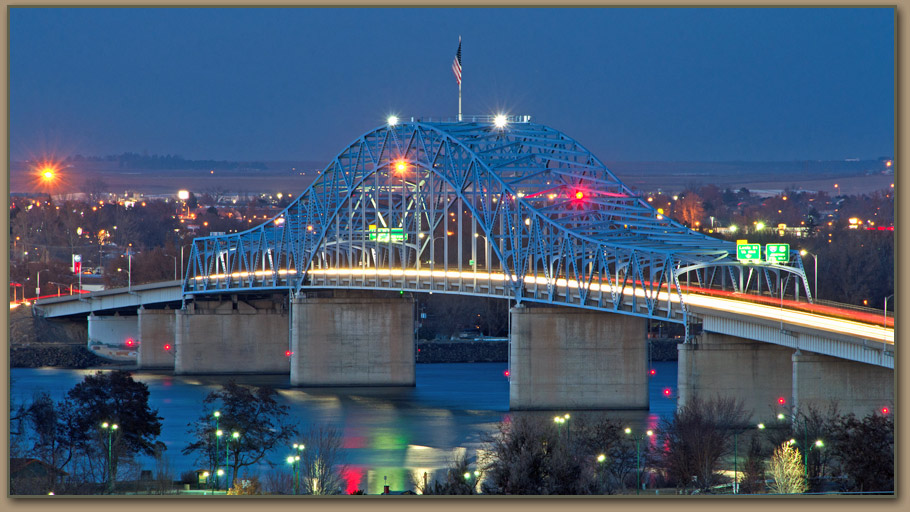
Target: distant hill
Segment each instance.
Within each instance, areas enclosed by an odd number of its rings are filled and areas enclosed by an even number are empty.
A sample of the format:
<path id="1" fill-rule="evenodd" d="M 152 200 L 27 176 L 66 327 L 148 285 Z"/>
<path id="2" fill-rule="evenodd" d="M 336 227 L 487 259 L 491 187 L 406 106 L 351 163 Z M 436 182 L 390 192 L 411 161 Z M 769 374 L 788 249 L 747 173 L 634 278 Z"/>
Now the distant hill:
<path id="1" fill-rule="evenodd" d="M 100 178 L 111 192 L 131 191 L 148 194 L 175 194 L 179 188 L 198 192 L 216 188 L 235 193 L 301 193 L 328 163 L 324 161 L 304 160 L 242 162 L 211 160 L 191 160 L 173 155 L 139 155 L 133 152 L 103 157 L 71 157 L 61 167 L 62 182 L 56 194 L 83 191 L 87 180 Z M 864 193 L 887 188 L 893 181 L 893 170 L 886 168 L 883 160 L 854 160 L 831 161 L 735 162 L 603 162 L 627 186 L 638 191 L 680 191 L 688 186 L 714 184 L 722 188 L 741 188 L 769 190 L 791 188 L 849 194 Z M 10 193 L 31 193 L 39 191 L 30 162 L 10 162 Z"/>

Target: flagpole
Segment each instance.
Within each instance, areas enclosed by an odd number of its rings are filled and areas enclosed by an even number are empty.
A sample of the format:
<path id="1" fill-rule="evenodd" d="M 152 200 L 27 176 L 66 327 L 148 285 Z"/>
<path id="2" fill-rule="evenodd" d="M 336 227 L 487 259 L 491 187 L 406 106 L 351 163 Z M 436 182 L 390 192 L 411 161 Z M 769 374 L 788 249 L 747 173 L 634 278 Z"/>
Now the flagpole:
<path id="1" fill-rule="evenodd" d="M 459 97 L 458 98 L 458 122 L 462 122 L 462 78 L 461 74 L 462 70 L 461 63 L 461 46 L 462 42 L 460 34 L 459 37 L 459 42 L 458 49 L 456 55 L 456 60 L 458 68 L 456 75 L 457 76 Z"/>

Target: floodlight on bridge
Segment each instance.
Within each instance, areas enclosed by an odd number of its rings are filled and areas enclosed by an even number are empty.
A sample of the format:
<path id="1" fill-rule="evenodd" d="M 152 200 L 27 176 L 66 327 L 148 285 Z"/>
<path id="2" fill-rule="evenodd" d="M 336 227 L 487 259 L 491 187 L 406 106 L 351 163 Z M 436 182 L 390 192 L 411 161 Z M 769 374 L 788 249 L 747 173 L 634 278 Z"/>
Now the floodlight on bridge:
<path id="1" fill-rule="evenodd" d="M 406 161 L 402 160 L 398 160 L 395 164 L 394 168 L 395 168 L 396 173 L 401 174 L 405 173 L 407 171 L 408 165 Z"/>
<path id="2" fill-rule="evenodd" d="M 388 125 L 393 126 L 397 125 L 400 119 L 396 116 L 392 115 L 387 118 L 387 121 Z"/>
<path id="3" fill-rule="evenodd" d="M 494 118 L 494 124 L 497 128 L 501 129 L 505 127 L 508 123 L 508 120 L 506 115 L 502 114 L 497 114 Z"/>

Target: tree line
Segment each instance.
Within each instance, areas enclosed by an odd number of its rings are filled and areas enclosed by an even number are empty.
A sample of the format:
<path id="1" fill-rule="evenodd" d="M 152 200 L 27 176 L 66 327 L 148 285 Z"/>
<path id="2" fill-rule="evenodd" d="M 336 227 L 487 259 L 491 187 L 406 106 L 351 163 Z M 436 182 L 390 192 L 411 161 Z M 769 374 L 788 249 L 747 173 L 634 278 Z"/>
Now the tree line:
<path id="1" fill-rule="evenodd" d="M 220 160 L 197 160 L 187 159 L 179 155 L 168 154 L 164 155 L 128 152 L 119 154 L 102 156 L 85 156 L 78 154 L 66 158 L 63 163 L 98 162 L 116 162 L 120 168 L 139 169 L 171 169 L 232 170 L 243 169 L 264 170 L 268 168 L 264 162 L 256 161 L 244 162 Z"/>
<path id="2" fill-rule="evenodd" d="M 462 455 L 433 480 L 415 484 L 422 494 L 553 495 L 600 495 L 637 493 L 669 488 L 680 494 L 731 492 L 733 482 L 740 494 L 822 492 L 894 492 L 894 424 L 889 412 L 877 412 L 864 417 L 839 413 L 836 406 L 781 412 L 778 419 L 755 425 L 739 400 L 721 396 L 705 399 L 696 396 L 650 430 L 628 428 L 617 420 L 592 412 L 554 418 L 544 413 L 512 414 L 485 438 L 485 455 L 473 461 Z M 57 402 L 41 392 L 27 402 L 11 405 L 10 460 L 35 459 L 48 469 L 41 475 L 30 473 L 11 475 L 10 494 L 95 494 L 123 492 L 125 480 L 136 481 L 138 455 L 153 456 L 157 463 L 156 474 L 147 481 L 145 492 L 172 493 L 176 479 L 159 438 L 162 418 L 148 404 L 148 386 L 133 379 L 129 372 L 117 371 L 90 373 Z M 187 442 L 180 453 L 194 456 L 197 467 L 207 470 L 206 488 L 227 490 L 232 494 L 343 494 L 346 465 L 341 433 L 331 425 L 313 425 L 302 433 L 273 388 L 240 385 L 231 381 L 204 397 L 198 418 L 187 425 Z M 285 466 L 262 477 L 251 470 L 260 465 L 276 466 L 269 457 L 282 447 L 291 452 Z M 199 483 L 194 471 L 178 480 L 190 484 Z"/>

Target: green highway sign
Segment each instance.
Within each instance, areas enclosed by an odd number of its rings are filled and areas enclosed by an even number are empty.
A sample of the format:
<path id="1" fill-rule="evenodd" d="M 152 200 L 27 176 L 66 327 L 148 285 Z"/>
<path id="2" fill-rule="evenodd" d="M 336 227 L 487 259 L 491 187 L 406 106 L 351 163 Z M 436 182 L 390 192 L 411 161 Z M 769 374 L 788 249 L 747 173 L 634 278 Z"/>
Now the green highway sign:
<path id="1" fill-rule="evenodd" d="M 766 244 L 765 248 L 766 258 L 769 263 L 787 263 L 790 258 L 790 251 L 789 244 L 783 243 L 779 243 L 777 244 Z"/>
<path id="2" fill-rule="evenodd" d="M 759 244 L 737 243 L 737 259 L 740 261 L 761 261 L 761 245 Z"/>
<path id="3" fill-rule="evenodd" d="M 407 238 L 402 228 L 377 228 L 376 225 L 369 225 L 369 240 L 373 241 L 398 243 L 405 242 Z"/>

